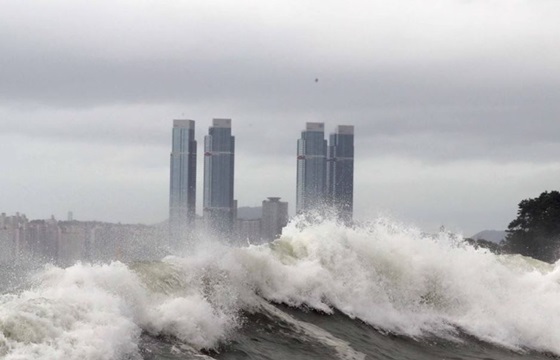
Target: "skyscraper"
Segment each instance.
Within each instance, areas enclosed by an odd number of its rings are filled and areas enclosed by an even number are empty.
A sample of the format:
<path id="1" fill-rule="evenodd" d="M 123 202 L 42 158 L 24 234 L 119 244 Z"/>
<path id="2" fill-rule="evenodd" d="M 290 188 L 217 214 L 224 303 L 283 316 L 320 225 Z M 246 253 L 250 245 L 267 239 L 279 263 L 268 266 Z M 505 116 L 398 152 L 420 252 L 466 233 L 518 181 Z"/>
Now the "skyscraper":
<path id="1" fill-rule="evenodd" d="M 297 188 L 296 211 L 299 213 L 315 209 L 324 205 L 325 200 L 326 182 L 326 162 L 327 142 L 324 138 L 324 123 L 308 122 L 306 125 L 306 130 L 302 131 L 301 136 L 297 143 Z"/>
<path id="2" fill-rule="evenodd" d="M 174 120 L 172 134 L 172 151 L 170 155 L 170 209 L 169 220 L 171 241 L 175 244 L 187 235 L 194 227 L 194 222 L 196 214 L 196 160 L 197 144 L 195 138 L 195 122 L 192 120 Z"/>
<path id="3" fill-rule="evenodd" d="M 223 234 L 230 234 L 233 228 L 235 211 L 234 192 L 234 170 L 235 138 L 231 134 L 231 119 L 213 119 L 213 125 L 209 128 L 209 132 L 205 139 L 204 168 L 204 219 L 208 229 Z"/>
<path id="4" fill-rule="evenodd" d="M 279 197 L 268 197 L 268 200 L 263 200 L 262 206 L 261 234 L 262 238 L 270 241 L 276 239 L 282 232 L 282 228 L 288 224 L 288 202 L 281 202 Z"/>
<path id="5" fill-rule="evenodd" d="M 341 125 L 336 128 L 335 133 L 331 134 L 329 140 L 327 163 L 327 201 L 335 210 L 339 218 L 346 222 L 351 222 L 353 214 L 353 192 L 354 152 L 354 127 L 349 125 Z"/>

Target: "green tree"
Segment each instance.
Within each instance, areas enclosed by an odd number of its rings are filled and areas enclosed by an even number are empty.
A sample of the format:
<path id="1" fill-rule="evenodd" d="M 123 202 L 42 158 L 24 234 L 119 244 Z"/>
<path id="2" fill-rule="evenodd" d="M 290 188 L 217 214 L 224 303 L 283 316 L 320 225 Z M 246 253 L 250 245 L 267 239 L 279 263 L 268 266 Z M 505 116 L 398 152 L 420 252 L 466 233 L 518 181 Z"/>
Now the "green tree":
<path id="1" fill-rule="evenodd" d="M 560 247 L 560 192 L 556 191 L 544 192 L 537 198 L 522 200 L 518 206 L 517 218 L 509 224 L 504 245 L 504 250 L 511 253 L 517 253 L 544 261 L 551 262 L 557 261 Z"/>

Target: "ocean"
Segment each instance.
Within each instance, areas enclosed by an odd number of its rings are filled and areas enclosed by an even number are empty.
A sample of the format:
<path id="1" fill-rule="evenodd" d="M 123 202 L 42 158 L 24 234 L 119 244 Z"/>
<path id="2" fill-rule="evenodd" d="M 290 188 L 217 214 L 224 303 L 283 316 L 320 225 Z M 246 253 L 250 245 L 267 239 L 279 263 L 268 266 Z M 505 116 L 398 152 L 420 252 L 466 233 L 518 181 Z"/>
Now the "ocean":
<path id="1" fill-rule="evenodd" d="M 0 300 L 0 358 L 8 360 L 33 359 L 127 359 L 412 359 L 547 359 L 560 357 L 560 267 L 519 256 L 498 255 L 466 245 L 459 236 L 446 232 L 426 234 L 418 229 L 388 219 L 377 219 L 361 226 L 348 227 L 329 220 L 309 225 L 296 220 L 288 225 L 281 238 L 269 244 L 234 247 L 209 240 L 158 261 L 94 264 L 82 262 L 65 268 L 47 265 L 22 273 L 19 269 L 3 270 Z"/>

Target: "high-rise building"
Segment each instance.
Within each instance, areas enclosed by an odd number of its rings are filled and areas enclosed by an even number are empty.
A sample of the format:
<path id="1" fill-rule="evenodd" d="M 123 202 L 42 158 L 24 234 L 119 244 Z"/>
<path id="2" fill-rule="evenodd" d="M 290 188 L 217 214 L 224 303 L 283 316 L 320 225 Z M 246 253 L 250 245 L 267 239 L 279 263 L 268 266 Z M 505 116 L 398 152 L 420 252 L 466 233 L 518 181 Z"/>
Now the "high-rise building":
<path id="1" fill-rule="evenodd" d="M 299 213 L 315 209 L 324 205 L 326 188 L 326 162 L 327 142 L 324 137 L 324 123 L 308 122 L 304 131 L 302 131 L 301 136 L 297 143 L 297 192 L 296 211 Z"/>
<path id="2" fill-rule="evenodd" d="M 261 234 L 262 238 L 270 241 L 276 239 L 282 232 L 282 228 L 288 224 L 288 202 L 281 202 L 279 197 L 268 197 L 268 200 L 263 200 L 262 206 Z"/>
<path id="3" fill-rule="evenodd" d="M 232 119 L 213 119 L 213 125 L 209 128 L 209 132 L 205 139 L 204 168 L 204 200 L 203 204 L 204 220 L 207 226 L 208 230 L 224 234 L 230 235 L 232 231 L 235 218 L 236 207 L 234 199 L 234 170 L 235 138 L 231 134 Z"/>
<path id="4" fill-rule="evenodd" d="M 335 133 L 330 135 L 329 140 L 327 163 L 327 201 L 336 211 L 339 218 L 346 222 L 351 222 L 353 213 L 354 153 L 354 126 L 346 125 L 337 126 Z"/>
<path id="5" fill-rule="evenodd" d="M 196 163 L 197 143 L 195 139 L 195 122 L 192 120 L 174 120 L 172 134 L 172 151 L 170 155 L 170 211 L 169 218 L 171 242 L 174 246 L 181 240 L 189 237 L 194 228 L 194 222 L 196 215 Z"/>

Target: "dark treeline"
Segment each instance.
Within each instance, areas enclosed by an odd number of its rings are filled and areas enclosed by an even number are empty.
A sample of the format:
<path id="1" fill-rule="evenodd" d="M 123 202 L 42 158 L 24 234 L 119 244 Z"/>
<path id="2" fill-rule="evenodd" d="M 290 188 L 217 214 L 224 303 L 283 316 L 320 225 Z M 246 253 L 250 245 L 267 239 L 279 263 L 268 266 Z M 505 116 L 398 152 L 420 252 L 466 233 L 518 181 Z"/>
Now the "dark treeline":
<path id="1" fill-rule="evenodd" d="M 483 240 L 466 239 L 466 241 L 474 246 L 487 248 L 496 253 L 515 254 L 519 254 L 550 263 L 556 262 L 560 257 L 560 192 L 556 191 L 544 191 L 539 197 L 523 200 L 519 203 L 518 208 L 517 216 L 508 226 L 506 238 L 499 244 Z"/>

